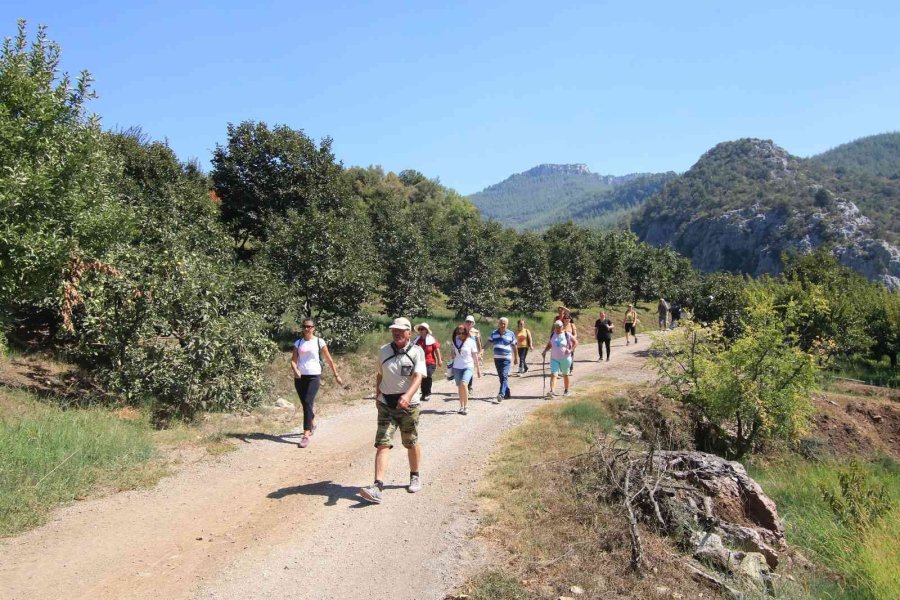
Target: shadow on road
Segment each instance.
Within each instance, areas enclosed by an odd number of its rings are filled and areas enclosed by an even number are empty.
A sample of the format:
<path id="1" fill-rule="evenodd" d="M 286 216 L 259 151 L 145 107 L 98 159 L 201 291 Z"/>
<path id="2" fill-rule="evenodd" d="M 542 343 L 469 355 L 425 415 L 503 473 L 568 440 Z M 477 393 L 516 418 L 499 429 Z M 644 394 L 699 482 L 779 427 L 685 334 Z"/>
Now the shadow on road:
<path id="1" fill-rule="evenodd" d="M 353 503 L 349 508 L 358 508 L 372 505 L 362 500 L 357 494 L 360 488 L 359 486 L 347 486 L 329 481 L 318 482 L 281 488 L 268 494 L 267 498 L 278 499 L 297 494 L 311 496 L 321 496 L 326 498 L 324 506 L 336 506 L 339 500 L 347 500 Z M 384 485 L 384 490 L 397 489 L 406 489 L 405 485 Z"/>
<path id="2" fill-rule="evenodd" d="M 253 433 L 226 433 L 225 437 L 239 440 L 248 444 L 252 441 L 268 441 L 293 445 L 297 445 L 296 441 L 287 438 L 297 438 L 302 435 L 299 433 L 292 433 L 280 435 L 275 435 L 258 432 Z"/>

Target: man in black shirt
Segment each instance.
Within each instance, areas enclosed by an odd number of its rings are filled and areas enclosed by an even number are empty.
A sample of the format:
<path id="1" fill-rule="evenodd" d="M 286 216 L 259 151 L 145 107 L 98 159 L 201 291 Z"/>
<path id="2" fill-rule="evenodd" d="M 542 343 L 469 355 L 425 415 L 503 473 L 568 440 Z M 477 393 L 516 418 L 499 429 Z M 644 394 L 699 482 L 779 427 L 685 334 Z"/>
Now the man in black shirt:
<path id="1" fill-rule="evenodd" d="M 610 344 L 614 327 L 613 323 L 608 317 L 606 312 L 601 312 L 600 317 L 595 323 L 595 334 L 598 345 L 599 360 L 603 361 L 603 347 L 606 346 L 606 361 L 609 361 L 610 351 Z"/>

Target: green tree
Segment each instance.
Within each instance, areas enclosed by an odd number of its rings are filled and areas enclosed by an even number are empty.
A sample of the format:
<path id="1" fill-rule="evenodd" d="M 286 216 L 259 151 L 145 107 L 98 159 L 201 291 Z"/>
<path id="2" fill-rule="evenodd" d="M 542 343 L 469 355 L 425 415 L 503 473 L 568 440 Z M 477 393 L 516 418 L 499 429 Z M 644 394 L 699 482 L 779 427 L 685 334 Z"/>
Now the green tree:
<path id="1" fill-rule="evenodd" d="M 529 314 L 533 314 L 546 309 L 550 301 L 550 274 L 548 249 L 542 238 L 538 234 L 531 232 L 524 232 L 518 236 L 510 260 L 510 283 L 511 287 L 507 292 L 512 310 Z"/>
<path id="2" fill-rule="evenodd" d="M 85 71 L 73 82 L 68 75 L 59 73 L 60 47 L 48 39 L 44 28 L 39 28 L 34 40 L 29 42 L 25 22 L 20 20 L 17 35 L 5 41 L 0 59 L 0 306 L 3 313 L 20 318 L 40 318 L 52 326 L 58 323 L 66 275 L 75 260 L 101 260 L 108 247 L 129 237 L 132 231 L 133 219 L 127 207 L 117 202 L 110 186 L 110 178 L 114 166 L 107 154 L 98 119 L 86 112 L 86 103 L 92 96 L 90 75 Z"/>
<path id="3" fill-rule="evenodd" d="M 595 261 L 595 277 L 594 286 L 597 298 L 601 305 L 621 304 L 633 300 L 628 272 L 630 263 L 637 251 L 639 244 L 636 235 L 629 231 L 613 230 L 595 234 L 593 254 Z"/>
<path id="4" fill-rule="evenodd" d="M 494 315 L 500 308 L 501 292 L 506 283 L 506 274 L 504 270 L 504 252 L 501 244 L 502 230 L 498 224 L 491 222 L 473 223 L 461 232 L 454 276 L 455 284 L 451 287 L 447 304 L 460 317 L 470 313 L 478 313 L 486 315 Z"/>
<path id="5" fill-rule="evenodd" d="M 570 221 L 554 225 L 547 230 L 543 237 L 548 249 L 551 272 L 550 286 L 552 296 L 568 306 L 575 307 L 585 306 L 590 300 L 592 295 L 591 284 L 594 279 L 594 260 L 591 254 L 593 245 L 590 231 L 578 227 Z"/>
<path id="6" fill-rule="evenodd" d="M 299 317 L 313 317 L 317 322 L 318 328 L 335 347 L 345 347 L 354 343 L 365 330 L 367 321 L 361 309 L 376 278 L 368 220 L 359 208 L 350 208 L 340 211 L 325 211 L 313 206 L 304 212 L 290 210 L 283 219 L 274 220 L 270 225 L 267 244 L 261 257 L 272 272 L 276 273 L 288 288 L 294 313 Z"/>
<path id="7" fill-rule="evenodd" d="M 722 322 L 717 322 L 705 328 L 690 321 L 671 335 L 657 338 L 653 346 L 656 356 L 653 360 L 664 382 L 663 392 L 687 404 L 694 412 L 698 432 L 703 432 L 712 447 L 723 450 L 727 456 L 740 458 L 767 440 L 796 440 L 804 432 L 812 409 L 810 394 L 816 382 L 823 353 L 820 347 L 807 352 L 797 346 L 796 336 L 789 333 L 800 316 L 793 304 L 783 313 L 775 309 L 774 296 L 765 290 L 757 290 L 750 299 L 741 334 L 733 341 L 724 336 Z"/>
<path id="8" fill-rule="evenodd" d="M 325 138 L 318 144 L 301 132 L 280 124 L 271 129 L 263 122 L 245 121 L 238 125 L 229 124 L 227 128 L 228 143 L 216 146 L 212 161 L 214 166 L 211 176 L 217 194 L 221 199 L 222 216 L 240 247 L 244 249 L 251 238 L 265 242 L 269 233 L 268 225 L 272 217 L 285 216 L 290 209 L 304 214 L 313 203 L 321 210 L 333 210 L 341 207 L 348 196 L 341 184 L 342 167 L 334 158 L 331 138 Z"/>

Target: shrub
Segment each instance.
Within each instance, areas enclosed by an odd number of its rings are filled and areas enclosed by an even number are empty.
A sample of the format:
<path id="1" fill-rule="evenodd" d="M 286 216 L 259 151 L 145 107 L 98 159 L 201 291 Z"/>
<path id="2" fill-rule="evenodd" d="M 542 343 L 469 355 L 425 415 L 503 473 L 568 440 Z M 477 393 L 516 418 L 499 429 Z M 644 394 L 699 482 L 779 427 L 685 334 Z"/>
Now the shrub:
<path id="1" fill-rule="evenodd" d="M 670 336 L 661 337 L 654 341 L 656 356 L 653 360 L 664 382 L 663 393 L 687 403 L 694 411 L 698 431 L 708 430 L 707 441 L 720 440 L 726 455 L 741 457 L 767 439 L 797 440 L 803 433 L 812 409 L 809 397 L 818 375 L 820 351 L 805 352 L 795 345 L 795 341 L 788 332 L 797 316 L 796 310 L 789 306 L 785 317 L 776 312 L 770 295 L 758 294 L 748 307 L 742 333 L 733 341 L 727 340 L 721 320 L 706 328 L 690 322 Z"/>

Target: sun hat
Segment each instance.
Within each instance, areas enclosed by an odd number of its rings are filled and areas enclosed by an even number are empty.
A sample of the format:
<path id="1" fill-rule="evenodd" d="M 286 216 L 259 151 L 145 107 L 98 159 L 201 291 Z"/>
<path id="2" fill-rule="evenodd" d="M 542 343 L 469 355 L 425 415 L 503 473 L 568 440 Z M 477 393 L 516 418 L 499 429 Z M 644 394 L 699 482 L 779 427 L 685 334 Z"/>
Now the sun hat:
<path id="1" fill-rule="evenodd" d="M 563 322 L 560 320 L 556 320 L 554 323 L 554 327 L 563 327 Z"/>
<path id="2" fill-rule="evenodd" d="M 422 328 L 426 329 L 426 333 L 430 334 L 432 333 L 430 329 L 429 325 L 427 322 L 423 322 L 416 326 L 417 331 Z"/>
<path id="3" fill-rule="evenodd" d="M 465 318 L 465 322 L 470 322 L 475 323 L 475 319 L 473 315 L 467 315 Z"/>
<path id="4" fill-rule="evenodd" d="M 395 329 L 404 330 L 408 331 L 411 330 L 411 325 L 409 320 L 403 317 L 399 317 L 394 319 L 393 323 L 389 327 L 389 329 Z"/>

